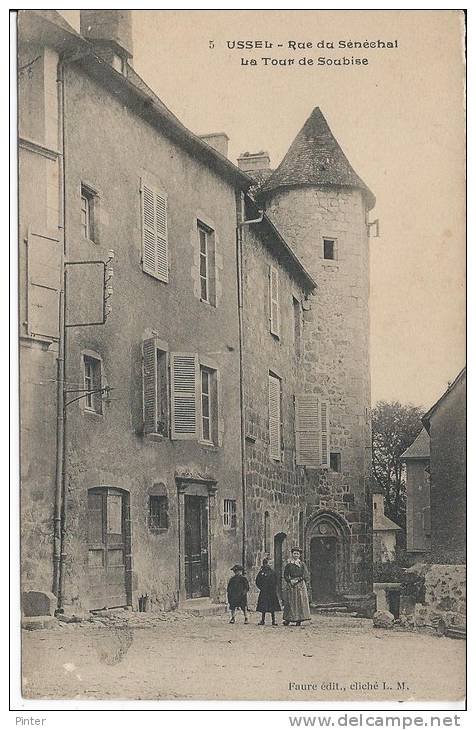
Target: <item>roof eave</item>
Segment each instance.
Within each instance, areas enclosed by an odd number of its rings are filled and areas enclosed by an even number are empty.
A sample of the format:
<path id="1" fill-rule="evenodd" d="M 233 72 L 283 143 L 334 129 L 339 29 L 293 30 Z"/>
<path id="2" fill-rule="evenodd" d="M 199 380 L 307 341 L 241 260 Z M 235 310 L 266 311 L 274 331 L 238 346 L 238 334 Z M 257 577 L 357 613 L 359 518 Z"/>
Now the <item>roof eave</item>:
<path id="1" fill-rule="evenodd" d="M 263 221 L 268 227 L 276 238 L 290 260 L 296 272 L 304 282 L 306 288 L 310 291 L 317 289 L 317 283 L 294 252 L 266 213 L 263 213 Z"/>
<path id="2" fill-rule="evenodd" d="M 457 384 L 462 378 L 466 371 L 466 364 L 456 377 L 453 382 L 449 385 L 447 389 L 427 412 L 422 416 L 421 420 L 427 431 L 429 434 L 430 425 L 432 417 L 443 401 L 447 396 L 454 388 Z"/>

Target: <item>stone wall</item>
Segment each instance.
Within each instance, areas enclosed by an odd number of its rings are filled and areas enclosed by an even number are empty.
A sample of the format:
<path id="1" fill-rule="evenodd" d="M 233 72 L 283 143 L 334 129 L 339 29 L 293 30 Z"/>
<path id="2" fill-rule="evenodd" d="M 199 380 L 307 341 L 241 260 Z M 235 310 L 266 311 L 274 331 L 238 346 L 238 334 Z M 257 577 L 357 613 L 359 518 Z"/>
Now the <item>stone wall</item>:
<path id="1" fill-rule="evenodd" d="M 429 566 L 424 566 L 428 569 L 425 575 L 425 604 L 416 604 L 415 611 L 415 625 L 419 626 L 426 625 L 437 625 L 441 618 L 446 627 L 452 626 L 459 627 L 466 627 L 466 565 L 448 565 L 437 564 Z"/>

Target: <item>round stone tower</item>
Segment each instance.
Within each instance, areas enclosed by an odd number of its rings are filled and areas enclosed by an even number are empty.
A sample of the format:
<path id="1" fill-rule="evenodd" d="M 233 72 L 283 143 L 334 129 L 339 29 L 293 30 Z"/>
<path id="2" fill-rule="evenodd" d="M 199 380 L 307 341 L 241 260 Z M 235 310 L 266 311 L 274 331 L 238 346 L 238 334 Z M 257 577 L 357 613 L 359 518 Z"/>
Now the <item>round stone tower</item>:
<path id="1" fill-rule="evenodd" d="M 333 135 L 320 109 L 315 108 L 296 138 L 279 166 L 264 183 L 257 194 L 258 199 L 318 284 L 310 309 L 304 313 L 303 393 L 316 395 L 327 405 L 329 456 L 323 454 L 321 469 L 308 469 L 306 546 L 306 559 L 311 570 L 312 596 L 314 604 L 341 602 L 360 610 L 363 599 L 372 592 L 372 506 L 369 481 L 371 454 L 369 334 L 369 279 L 368 212 L 375 204 L 374 196 L 353 169 Z M 371 610 L 371 597 L 367 609 Z"/>

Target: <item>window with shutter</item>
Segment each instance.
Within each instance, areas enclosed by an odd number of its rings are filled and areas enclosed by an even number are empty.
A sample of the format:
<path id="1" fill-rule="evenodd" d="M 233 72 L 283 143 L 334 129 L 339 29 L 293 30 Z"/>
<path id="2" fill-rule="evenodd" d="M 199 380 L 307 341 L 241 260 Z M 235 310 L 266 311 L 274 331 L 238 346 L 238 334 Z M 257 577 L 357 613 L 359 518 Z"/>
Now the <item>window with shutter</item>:
<path id="1" fill-rule="evenodd" d="M 159 349 L 156 336 L 143 341 L 142 349 L 143 359 L 143 411 L 144 433 L 155 433 L 168 436 L 168 388 L 167 365 L 167 352 Z"/>
<path id="2" fill-rule="evenodd" d="M 269 376 L 269 433 L 270 455 L 273 460 L 281 460 L 281 383 L 280 379 L 270 373 Z"/>
<path id="3" fill-rule="evenodd" d="M 329 405 L 327 401 L 320 401 L 320 410 L 321 432 L 321 465 L 325 467 L 329 468 L 330 464 L 329 439 Z"/>
<path id="4" fill-rule="evenodd" d="M 276 268 L 270 265 L 269 270 L 269 308 L 270 330 L 271 333 L 279 337 L 280 331 L 279 300 L 279 283 L 278 272 Z"/>
<path id="5" fill-rule="evenodd" d="M 295 434 L 296 464 L 313 468 L 319 468 L 321 464 L 321 432 L 319 414 L 319 403 L 317 395 L 311 394 L 299 394 L 295 396 Z"/>
<path id="6" fill-rule="evenodd" d="M 166 194 L 155 189 L 142 179 L 141 186 L 142 226 L 142 256 L 143 270 L 161 281 L 168 282 L 168 241 L 167 218 L 167 198 Z"/>
<path id="7" fill-rule="evenodd" d="M 198 435 L 198 410 L 197 406 L 198 396 L 197 384 L 198 378 L 198 359 L 194 353 L 171 353 L 170 359 L 171 363 L 171 420 L 172 430 L 171 437 L 178 440 L 197 439 Z"/>

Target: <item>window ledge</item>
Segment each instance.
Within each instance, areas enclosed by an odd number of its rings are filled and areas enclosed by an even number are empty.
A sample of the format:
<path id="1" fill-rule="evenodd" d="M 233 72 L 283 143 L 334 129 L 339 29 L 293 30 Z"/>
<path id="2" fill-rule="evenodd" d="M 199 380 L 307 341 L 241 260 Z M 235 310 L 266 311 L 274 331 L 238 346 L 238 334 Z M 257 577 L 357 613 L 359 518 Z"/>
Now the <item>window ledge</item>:
<path id="1" fill-rule="evenodd" d="M 237 529 L 237 527 L 230 527 L 224 526 L 224 532 L 227 533 L 236 533 Z"/>
<path id="2" fill-rule="evenodd" d="M 149 527 L 149 532 L 152 534 L 156 535 L 160 535 L 166 533 L 167 533 L 169 528 L 161 528 Z"/>
<path id="3" fill-rule="evenodd" d="M 85 408 L 83 408 L 83 413 L 89 417 L 92 417 L 98 419 L 102 419 L 104 418 L 104 414 L 96 411 Z"/>
<path id="4" fill-rule="evenodd" d="M 158 433 L 147 433 L 143 434 L 146 439 L 155 442 L 161 442 L 169 440 L 168 436 Z"/>
<path id="5" fill-rule="evenodd" d="M 208 450 L 218 452 L 220 447 L 216 444 L 203 440 L 199 440 L 198 442 L 201 447 Z"/>

